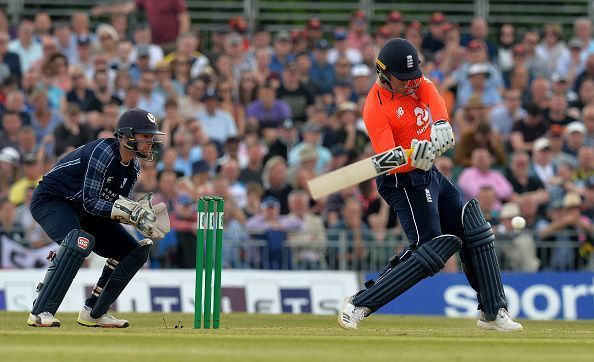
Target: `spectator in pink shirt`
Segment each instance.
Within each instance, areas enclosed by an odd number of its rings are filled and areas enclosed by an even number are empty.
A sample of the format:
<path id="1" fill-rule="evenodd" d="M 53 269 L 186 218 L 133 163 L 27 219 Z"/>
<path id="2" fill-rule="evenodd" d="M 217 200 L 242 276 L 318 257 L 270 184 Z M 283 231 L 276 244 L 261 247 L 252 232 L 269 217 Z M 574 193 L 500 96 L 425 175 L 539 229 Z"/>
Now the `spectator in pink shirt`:
<path id="1" fill-rule="evenodd" d="M 348 48 L 361 49 L 364 44 L 372 44 L 372 39 L 368 31 L 368 18 L 364 11 L 359 10 L 352 14 L 350 20 L 349 29 L 347 39 Z"/>
<path id="2" fill-rule="evenodd" d="M 463 170 L 459 176 L 457 182 L 462 191 L 466 200 L 477 197 L 481 188 L 487 186 L 491 186 L 495 191 L 497 198 L 496 209 L 500 209 L 501 202 L 507 200 L 512 196 L 513 190 L 512 186 L 502 173 L 496 170 L 491 169 L 493 158 L 487 149 L 483 148 L 477 148 L 472 152 L 471 159 L 471 166 Z"/>

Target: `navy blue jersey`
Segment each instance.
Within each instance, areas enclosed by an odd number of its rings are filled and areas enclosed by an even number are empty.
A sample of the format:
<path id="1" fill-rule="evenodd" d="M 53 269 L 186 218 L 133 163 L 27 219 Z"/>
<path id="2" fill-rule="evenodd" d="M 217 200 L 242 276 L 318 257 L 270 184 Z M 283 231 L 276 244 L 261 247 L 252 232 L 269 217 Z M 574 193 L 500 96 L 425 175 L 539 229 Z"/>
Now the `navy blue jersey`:
<path id="1" fill-rule="evenodd" d="M 120 162 L 119 142 L 115 138 L 96 140 L 80 147 L 63 157 L 43 178 L 40 182 L 40 187 L 49 194 L 61 197 L 81 207 L 88 213 L 110 218 L 113 202 L 121 195 L 129 198 L 132 189 L 138 178 L 140 170 L 140 164 L 136 158 L 126 166 Z"/>

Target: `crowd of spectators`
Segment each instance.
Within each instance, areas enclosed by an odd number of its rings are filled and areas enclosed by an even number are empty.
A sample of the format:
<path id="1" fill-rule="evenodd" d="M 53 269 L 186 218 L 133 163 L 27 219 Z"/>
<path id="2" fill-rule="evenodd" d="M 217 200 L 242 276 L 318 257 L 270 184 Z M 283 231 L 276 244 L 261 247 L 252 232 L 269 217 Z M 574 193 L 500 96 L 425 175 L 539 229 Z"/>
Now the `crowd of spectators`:
<path id="1" fill-rule="evenodd" d="M 145 7 L 143 1 L 92 9 L 91 14 L 76 12 L 69 18 L 53 18 L 43 11 L 12 26 L 0 12 L 0 230 L 3 242 L 9 240 L 34 249 L 51 242 L 31 217 L 28 206 L 34 186 L 62 155 L 96 138 L 111 137 L 119 114 L 137 106 L 157 115 L 165 149 L 155 162 L 143 162 L 135 193 L 155 192 L 157 201 L 167 203 L 173 230 L 153 249 L 152 266 L 193 268 L 195 248 L 196 199 L 205 194 L 225 197 L 225 268 L 261 267 L 311 269 L 343 267 L 357 269 L 383 262 L 396 252 L 389 242 L 402 238 L 395 213 L 379 198 L 373 180 L 314 202 L 307 193 L 306 180 L 373 154 L 360 114 L 368 91 L 375 80 L 375 59 L 379 49 L 391 37 L 405 37 L 418 48 L 425 76 L 434 82 L 446 101 L 458 143 L 455 150 L 436 159 L 436 166 L 462 191 L 465 199 L 477 197 L 485 214 L 503 241 L 499 244 L 502 266 L 518 271 L 591 269 L 594 204 L 594 42 L 590 19 L 576 19 L 571 30 L 554 23 L 520 31 L 511 24 L 491 24 L 498 32 L 490 35 L 487 20 L 477 16 L 468 24 L 457 24 L 438 11 L 424 22 L 408 21 L 402 12 L 390 11 L 383 25 L 373 29 L 365 12 L 356 11 L 344 26 L 332 27 L 313 17 L 302 26 L 273 33 L 263 28 L 249 29 L 246 20 L 238 16 L 209 33 L 200 32 L 200 24 L 190 23 L 184 0 L 174 0 L 170 8 Z M 144 9 L 148 22 L 129 25 L 129 13 Z M 522 232 L 511 228 L 510 218 L 520 215 L 528 221 Z M 90 16 L 97 16 L 98 26 L 91 27 Z"/>

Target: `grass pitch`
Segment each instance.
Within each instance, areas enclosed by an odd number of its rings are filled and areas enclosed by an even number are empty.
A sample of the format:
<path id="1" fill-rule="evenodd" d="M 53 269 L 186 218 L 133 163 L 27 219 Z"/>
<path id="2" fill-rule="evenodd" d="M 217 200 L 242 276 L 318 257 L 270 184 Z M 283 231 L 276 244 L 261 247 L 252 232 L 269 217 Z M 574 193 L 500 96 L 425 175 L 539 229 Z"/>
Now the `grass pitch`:
<path id="1" fill-rule="evenodd" d="M 262 361 L 358 361 L 473 361 L 594 361 L 594 322 L 548 322 L 522 321 L 525 331 L 513 333 L 490 332 L 477 329 L 473 319 L 462 319 L 375 315 L 365 320 L 357 331 L 342 330 L 337 324 L 335 316 L 230 314 L 222 315 L 221 330 L 193 330 L 193 315 L 174 313 L 117 313 L 118 317 L 129 319 L 132 327 L 125 329 L 96 329 L 79 326 L 74 313 L 60 313 L 56 316 L 62 321 L 62 328 L 34 328 L 26 326 L 27 313 L 0 312 L 0 361 L 128 361 L 231 361 L 235 362 Z"/>

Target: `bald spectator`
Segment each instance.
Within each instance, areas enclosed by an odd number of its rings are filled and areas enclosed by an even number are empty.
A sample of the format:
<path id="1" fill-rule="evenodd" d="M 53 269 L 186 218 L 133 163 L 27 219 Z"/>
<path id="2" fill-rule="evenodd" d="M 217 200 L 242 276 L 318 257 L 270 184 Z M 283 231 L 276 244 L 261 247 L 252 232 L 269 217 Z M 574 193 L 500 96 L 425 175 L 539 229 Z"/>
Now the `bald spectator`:
<path id="1" fill-rule="evenodd" d="M 267 161 L 265 165 L 262 180 L 264 187 L 264 193 L 263 197 L 271 196 L 277 199 L 280 204 L 280 212 L 284 215 L 289 212 L 288 205 L 288 196 L 292 189 L 292 188 L 288 182 L 287 175 L 287 165 L 284 159 L 279 156 L 274 156 Z"/>

